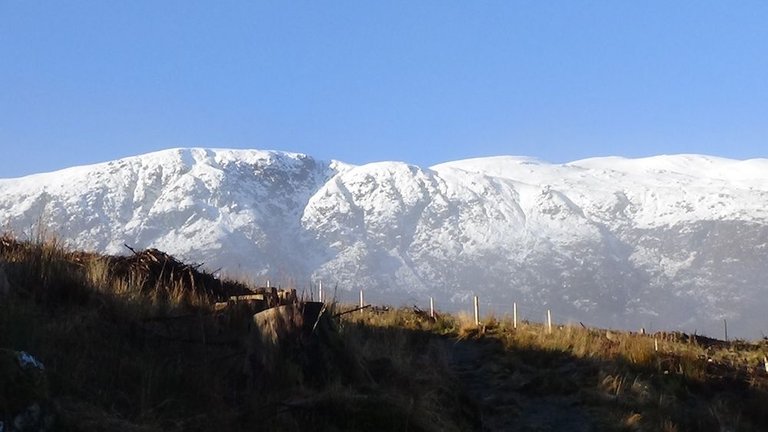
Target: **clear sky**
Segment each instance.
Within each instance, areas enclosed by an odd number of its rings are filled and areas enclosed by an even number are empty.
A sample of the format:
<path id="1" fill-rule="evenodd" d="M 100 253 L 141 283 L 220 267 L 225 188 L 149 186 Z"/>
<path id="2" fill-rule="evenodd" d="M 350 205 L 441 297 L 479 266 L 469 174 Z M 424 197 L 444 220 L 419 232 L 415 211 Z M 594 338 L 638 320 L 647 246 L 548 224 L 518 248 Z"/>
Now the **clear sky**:
<path id="1" fill-rule="evenodd" d="M 404 1 L 64 1 L 0 0 L 0 177 L 10 177 L 117 158 L 172 147 L 222 147 L 290 150 L 357 164 L 381 160 L 401 160 L 424 166 L 467 157 L 507 154 L 533 156 L 556 163 L 602 155 L 638 156 L 675 153 L 701 153 L 737 158 L 768 157 L 768 2 L 762 1 Z"/>

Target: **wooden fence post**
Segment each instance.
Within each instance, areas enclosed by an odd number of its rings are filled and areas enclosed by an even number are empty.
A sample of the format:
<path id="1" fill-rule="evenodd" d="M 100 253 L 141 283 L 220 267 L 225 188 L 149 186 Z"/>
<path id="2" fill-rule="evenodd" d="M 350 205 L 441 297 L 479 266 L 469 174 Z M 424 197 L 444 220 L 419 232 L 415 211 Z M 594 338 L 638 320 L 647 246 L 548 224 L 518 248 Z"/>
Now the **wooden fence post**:
<path id="1" fill-rule="evenodd" d="M 513 302 L 513 328 L 516 329 L 517 329 L 517 306 L 516 302 Z"/>
<path id="2" fill-rule="evenodd" d="M 658 340 L 655 336 L 654 338 L 654 347 L 656 352 L 658 352 Z"/>
<path id="3" fill-rule="evenodd" d="M 480 322 L 479 317 L 479 303 L 478 296 L 474 296 L 473 300 L 474 306 L 474 311 L 475 325 L 479 327 Z"/>
<path id="4" fill-rule="evenodd" d="M 547 311 L 547 317 L 548 333 L 551 334 L 552 334 L 552 326 L 551 311 L 549 308 Z"/>
<path id="5" fill-rule="evenodd" d="M 725 341 L 728 342 L 728 330 L 727 323 L 726 319 L 723 319 L 724 327 L 724 331 Z"/>
<path id="6" fill-rule="evenodd" d="M 434 304 L 433 297 L 430 297 L 430 318 L 434 319 L 435 315 L 434 314 Z"/>

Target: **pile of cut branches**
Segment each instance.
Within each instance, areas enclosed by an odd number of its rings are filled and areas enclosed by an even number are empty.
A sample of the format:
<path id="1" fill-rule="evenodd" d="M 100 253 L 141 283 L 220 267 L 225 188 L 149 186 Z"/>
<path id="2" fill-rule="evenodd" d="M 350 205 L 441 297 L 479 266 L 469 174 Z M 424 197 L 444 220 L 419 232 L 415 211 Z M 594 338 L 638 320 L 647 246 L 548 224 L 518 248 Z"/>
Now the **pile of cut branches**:
<path id="1" fill-rule="evenodd" d="M 228 299 L 230 296 L 250 294 L 251 290 L 243 283 L 227 280 L 222 280 L 207 272 L 200 269 L 201 265 L 186 264 L 176 259 L 172 256 L 154 248 L 139 251 L 129 248 L 133 254 L 126 256 L 109 256 L 109 264 L 111 271 L 114 276 L 125 278 L 133 277 L 141 280 L 142 292 L 151 293 L 161 287 L 172 287 L 183 292 L 204 296 L 212 301 L 220 301 Z"/>

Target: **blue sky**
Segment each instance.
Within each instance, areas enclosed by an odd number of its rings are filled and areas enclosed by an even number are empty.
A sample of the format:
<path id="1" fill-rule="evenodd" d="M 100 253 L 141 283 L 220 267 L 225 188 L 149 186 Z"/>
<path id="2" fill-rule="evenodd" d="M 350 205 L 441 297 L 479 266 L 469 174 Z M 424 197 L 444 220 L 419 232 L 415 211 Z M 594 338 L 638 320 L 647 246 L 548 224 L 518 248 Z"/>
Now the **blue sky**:
<path id="1" fill-rule="evenodd" d="M 743 159 L 768 155 L 768 2 L 657 1 L 381 1 L 242 2 L 152 1 L 109 2 L 4 0 L 0 4 L 0 177 L 12 177 L 175 147 L 223 147 L 291 150 L 353 163 L 398 159 L 424 166 L 467 157 L 507 154 L 533 156 L 556 163 L 602 155 L 638 156 L 675 153 L 703 153 Z"/>

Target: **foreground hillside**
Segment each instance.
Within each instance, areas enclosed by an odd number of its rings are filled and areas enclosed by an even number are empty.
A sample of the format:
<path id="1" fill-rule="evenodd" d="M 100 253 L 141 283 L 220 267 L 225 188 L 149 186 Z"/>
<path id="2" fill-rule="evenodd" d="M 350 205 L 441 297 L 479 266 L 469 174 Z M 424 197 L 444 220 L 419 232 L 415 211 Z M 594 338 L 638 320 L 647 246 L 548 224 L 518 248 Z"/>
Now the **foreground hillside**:
<path id="1" fill-rule="evenodd" d="M 232 294 L 242 294 L 243 284 L 227 281 L 210 282 L 209 276 L 155 251 L 137 252 L 137 259 L 68 252 L 54 243 L 35 244 L 20 243 L 7 237 L 0 239 L 1 296 L 0 305 L 0 418 L 7 430 L 14 431 L 13 423 L 32 423 L 17 430 L 127 431 L 186 430 L 471 430 L 476 421 L 471 410 L 466 413 L 460 404 L 459 384 L 446 373 L 447 366 L 432 362 L 442 348 L 426 333 L 413 333 L 401 328 L 387 329 L 370 338 L 368 327 L 331 319 L 273 351 L 255 344 L 250 316 L 240 309 L 215 310 L 215 302 Z M 270 364 L 255 361 L 263 355 L 277 356 Z M 42 364 L 39 369 L 22 360 L 29 357 Z"/>
<path id="2" fill-rule="evenodd" d="M 507 312 L 514 301 L 532 310 L 550 309 L 563 320 L 630 329 L 669 328 L 720 336 L 722 319 L 728 319 L 731 335 L 754 338 L 768 331 L 762 319 L 768 297 L 761 295 L 768 268 L 768 160 L 737 161 L 697 155 L 662 156 L 643 159 L 599 158 L 557 165 L 515 156 L 448 162 L 427 169 L 393 161 L 353 166 L 336 161 L 324 162 L 302 154 L 252 150 L 177 149 L 16 179 L 0 179 L 0 226 L 23 238 L 41 226 L 54 232 L 69 246 L 102 253 L 125 254 L 124 243 L 140 249 L 154 247 L 233 276 L 262 282 L 296 280 L 302 287 L 321 279 L 351 301 L 358 289 L 365 288 L 371 301 L 395 303 L 407 298 L 424 305 L 431 295 L 445 308 L 456 311 L 466 307 L 473 294 Z"/>
<path id="3" fill-rule="evenodd" d="M 351 308 L 331 304 L 306 333 L 279 349 L 270 367 L 253 368 L 253 357 L 263 354 L 250 343 L 255 330 L 241 310 L 214 307 L 216 301 L 249 289 L 244 284 L 216 279 L 154 250 L 123 258 L 68 251 L 53 243 L 20 243 L 8 237 L 0 239 L 0 392 L 0 419 L 7 431 L 26 421 L 28 430 L 123 431 L 182 430 L 406 430 L 419 431 L 462 430 L 688 431 L 761 430 L 768 428 L 768 375 L 763 363 L 766 343 L 726 342 L 675 333 L 644 335 L 577 327 L 546 328 L 532 323 L 487 319 L 478 326 L 464 317 L 438 313 L 435 319 L 419 309 L 369 308 L 344 314 Z M 157 271 L 143 259 L 146 255 L 173 272 Z"/>

